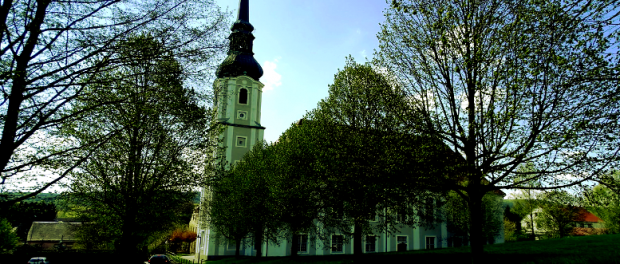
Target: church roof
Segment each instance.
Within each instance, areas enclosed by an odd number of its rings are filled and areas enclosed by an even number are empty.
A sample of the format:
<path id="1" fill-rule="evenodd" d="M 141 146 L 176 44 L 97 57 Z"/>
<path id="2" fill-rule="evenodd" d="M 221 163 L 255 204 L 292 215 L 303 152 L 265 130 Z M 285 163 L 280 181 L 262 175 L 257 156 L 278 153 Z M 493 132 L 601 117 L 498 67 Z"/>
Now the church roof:
<path id="1" fill-rule="evenodd" d="M 221 63 L 217 70 L 216 74 L 218 78 L 234 77 L 246 75 L 258 81 L 263 74 L 263 69 L 253 56 L 254 54 L 252 50 L 254 37 L 252 33 L 254 28 L 249 21 L 249 0 L 240 0 L 240 4 L 238 18 L 231 28 L 232 32 L 229 37 L 229 49 L 227 58 Z"/>

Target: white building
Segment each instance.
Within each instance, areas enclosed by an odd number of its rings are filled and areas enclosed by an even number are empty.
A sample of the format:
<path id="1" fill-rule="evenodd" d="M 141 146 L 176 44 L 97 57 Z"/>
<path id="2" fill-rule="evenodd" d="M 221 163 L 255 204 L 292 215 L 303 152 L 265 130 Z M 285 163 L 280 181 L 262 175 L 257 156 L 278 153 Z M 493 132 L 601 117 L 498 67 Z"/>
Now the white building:
<path id="1" fill-rule="evenodd" d="M 252 34 L 253 28 L 249 21 L 249 0 L 241 0 L 238 17 L 232 27 L 228 56 L 217 69 L 217 79 L 214 84 L 218 113 L 218 121 L 227 126 L 220 137 L 225 147 L 225 155 L 227 163 L 233 163 L 241 159 L 251 148 L 255 143 L 263 139 L 263 132 L 265 128 L 261 126 L 261 104 L 263 84 L 258 80 L 263 74 L 262 66 L 253 58 L 252 43 L 254 38 Z M 389 235 L 384 232 L 364 237 L 364 253 L 442 248 L 448 246 L 448 236 L 447 226 L 444 221 L 429 229 L 419 227 L 403 226 L 398 233 Z M 342 234 L 335 233 L 325 241 L 312 238 L 304 234 L 296 236 L 298 255 L 320 255 L 353 254 L 353 239 L 347 239 Z M 196 257 L 201 259 L 235 255 L 235 244 L 228 241 L 217 235 L 208 228 L 208 224 L 197 221 L 197 213 L 192 220 L 198 234 L 198 238 L 195 244 L 195 251 Z M 262 245 L 263 256 L 286 256 L 290 255 L 292 239 L 287 240 L 266 242 Z M 257 252 L 250 240 L 242 245 L 241 255 L 254 256 Z M 201 192 L 202 198 L 211 194 L 206 186 Z M 503 231 L 496 241 L 503 244 Z"/>

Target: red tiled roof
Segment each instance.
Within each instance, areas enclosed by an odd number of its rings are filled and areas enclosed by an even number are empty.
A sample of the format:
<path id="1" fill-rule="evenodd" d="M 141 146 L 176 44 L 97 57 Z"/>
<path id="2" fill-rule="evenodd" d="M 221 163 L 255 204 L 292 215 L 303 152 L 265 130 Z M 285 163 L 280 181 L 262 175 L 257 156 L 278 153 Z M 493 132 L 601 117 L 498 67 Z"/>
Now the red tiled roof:
<path id="1" fill-rule="evenodd" d="M 583 222 L 602 222 L 602 220 L 600 218 L 586 210 L 585 208 L 579 208 L 579 218 L 582 219 Z"/>

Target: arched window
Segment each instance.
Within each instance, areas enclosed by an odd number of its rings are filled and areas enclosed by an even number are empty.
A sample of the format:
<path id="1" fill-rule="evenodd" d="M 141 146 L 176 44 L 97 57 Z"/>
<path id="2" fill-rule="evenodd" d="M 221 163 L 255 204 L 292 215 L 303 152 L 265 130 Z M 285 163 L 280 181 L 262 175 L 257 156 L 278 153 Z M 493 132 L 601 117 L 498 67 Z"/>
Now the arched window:
<path id="1" fill-rule="evenodd" d="M 239 90 L 239 104 L 247 104 L 248 98 L 248 93 L 247 89 L 243 88 Z"/>

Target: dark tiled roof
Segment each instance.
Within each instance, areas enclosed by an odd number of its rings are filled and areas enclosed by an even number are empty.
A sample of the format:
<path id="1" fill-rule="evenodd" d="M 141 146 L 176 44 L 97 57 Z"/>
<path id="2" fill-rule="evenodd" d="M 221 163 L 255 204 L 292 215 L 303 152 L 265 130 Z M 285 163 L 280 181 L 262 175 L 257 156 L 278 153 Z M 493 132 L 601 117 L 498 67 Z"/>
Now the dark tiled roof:
<path id="1" fill-rule="evenodd" d="M 40 221 L 42 222 L 34 221 L 28 233 L 27 241 L 60 241 L 61 239 L 64 241 L 75 241 L 75 230 L 82 222 L 48 222 Z"/>

